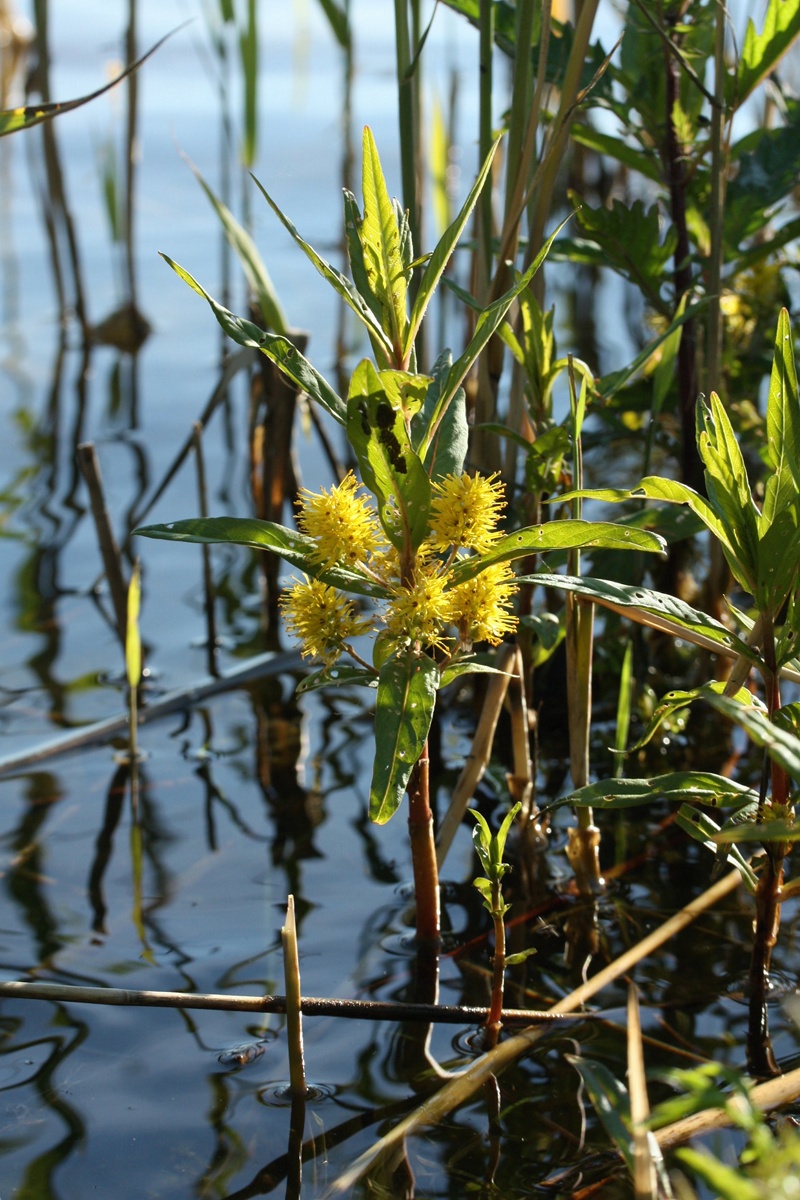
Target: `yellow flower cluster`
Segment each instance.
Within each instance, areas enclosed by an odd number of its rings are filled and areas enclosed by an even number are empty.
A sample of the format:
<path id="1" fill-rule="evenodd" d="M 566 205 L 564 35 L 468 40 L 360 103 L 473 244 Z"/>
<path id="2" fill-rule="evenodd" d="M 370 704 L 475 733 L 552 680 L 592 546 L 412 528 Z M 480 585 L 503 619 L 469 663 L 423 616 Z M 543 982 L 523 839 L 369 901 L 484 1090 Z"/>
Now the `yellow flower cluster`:
<path id="1" fill-rule="evenodd" d="M 350 472 L 339 486 L 316 494 L 303 489 L 299 503 L 298 526 L 315 544 L 310 558 L 324 570 L 341 565 L 360 571 L 381 582 L 390 592 L 377 616 L 398 648 L 410 645 L 452 653 L 455 649 L 469 650 L 474 642 L 497 644 L 517 626 L 512 604 L 517 587 L 511 567 L 505 563 L 490 565 L 466 582 L 453 586 L 451 572 L 465 551 L 485 555 L 502 536 L 497 527 L 504 510 L 503 485 L 493 476 L 452 475 L 433 485 L 429 533 L 401 576 L 400 554 L 385 543 L 377 515 L 368 498 L 358 492 L 358 481 Z M 319 659 L 329 668 L 344 650 L 355 653 L 348 642 L 375 627 L 376 621 L 358 615 L 353 601 L 321 581 L 305 579 L 294 584 L 281 601 L 288 631 L 299 640 L 303 655 Z"/>

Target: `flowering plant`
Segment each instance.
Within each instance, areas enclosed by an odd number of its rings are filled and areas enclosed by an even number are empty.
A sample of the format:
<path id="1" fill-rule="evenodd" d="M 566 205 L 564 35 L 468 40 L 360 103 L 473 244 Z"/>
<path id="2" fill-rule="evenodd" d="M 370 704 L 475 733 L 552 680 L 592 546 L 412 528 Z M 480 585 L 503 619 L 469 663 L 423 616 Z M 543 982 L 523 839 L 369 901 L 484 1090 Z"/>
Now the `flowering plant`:
<path id="1" fill-rule="evenodd" d="M 259 349 L 345 429 L 364 485 L 351 473 L 329 491 L 301 492 L 296 531 L 269 521 L 221 517 L 150 526 L 136 532 L 152 537 L 199 542 L 233 542 L 272 550 L 301 572 L 281 599 L 287 627 L 319 669 L 304 686 L 360 682 L 376 687 L 375 758 L 370 794 L 370 817 L 379 824 L 390 820 L 408 790 L 419 937 L 438 937 L 438 889 L 427 771 L 427 741 L 438 689 L 466 671 L 490 669 L 471 656 L 474 642 L 496 644 L 515 630 L 513 560 L 550 550 L 594 546 L 661 551 L 664 542 L 655 534 L 610 523 L 556 520 L 504 534 L 504 489 L 498 478 L 464 472 L 468 438 L 464 378 L 542 262 L 555 234 L 511 288 L 478 315 L 472 339 L 456 361 L 444 350 L 428 376 L 417 371 L 415 341 L 429 303 L 488 177 L 492 150 L 457 217 L 422 266 L 414 262 L 407 216 L 389 196 L 372 134 L 366 128 L 363 146 L 363 216 L 353 195 L 344 195 L 352 283 L 307 244 L 265 191 L 265 197 L 296 242 L 367 328 L 374 356 L 356 365 L 345 401 L 283 335 L 267 333 L 222 307 L 182 268 L 168 259 L 174 270 L 209 303 L 220 324 L 236 342 Z M 376 633 L 370 662 L 356 644 L 368 631 Z M 409 310 L 410 283 L 415 268 L 422 272 Z M 374 609 L 369 615 L 358 609 L 358 598 L 368 598 Z"/>

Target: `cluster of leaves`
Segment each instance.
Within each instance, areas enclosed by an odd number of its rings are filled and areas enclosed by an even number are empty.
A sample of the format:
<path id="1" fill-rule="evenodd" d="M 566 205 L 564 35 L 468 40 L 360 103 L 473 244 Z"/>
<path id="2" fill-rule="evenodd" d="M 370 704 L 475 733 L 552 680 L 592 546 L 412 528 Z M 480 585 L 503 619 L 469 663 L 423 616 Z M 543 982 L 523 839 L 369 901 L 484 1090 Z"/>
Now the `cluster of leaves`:
<path id="1" fill-rule="evenodd" d="M 395 813 L 427 739 L 438 689 L 466 670 L 480 669 L 468 653 L 477 626 L 486 640 L 495 641 L 504 630 L 486 616 L 497 599 L 491 591 L 511 585 L 504 565 L 534 553 L 593 546 L 660 551 L 664 543 L 654 534 L 601 522 L 547 522 L 502 535 L 495 527 L 500 511 L 495 504 L 482 541 L 442 531 L 442 517 L 469 493 L 463 468 L 468 442 L 463 380 L 543 261 L 551 240 L 509 290 L 479 314 L 467 348 L 454 362 L 448 350 L 441 352 L 430 376 L 416 372 L 415 341 L 428 306 L 489 174 L 492 151 L 459 213 L 423 266 L 409 311 L 414 256 L 406 214 L 390 199 L 373 136 L 366 128 L 363 140 L 363 212 L 352 194 L 344 195 L 352 282 L 309 246 L 265 191 L 264 195 L 300 248 L 366 327 L 375 359 L 357 364 L 344 400 L 282 334 L 270 334 L 223 308 L 182 268 L 168 260 L 179 275 L 208 301 L 221 326 L 239 343 L 258 348 L 344 428 L 375 510 L 393 566 L 387 574 L 366 553 L 350 563 L 333 551 L 308 517 L 308 503 L 319 504 L 325 497 L 306 498 L 305 530 L 296 531 L 271 522 L 228 518 L 182 521 L 138 530 L 146 536 L 185 541 L 237 543 L 274 551 L 306 576 L 340 592 L 395 604 L 385 637 L 377 639 L 371 667 L 364 663 L 360 672 L 332 670 L 319 636 L 323 669 L 314 682 L 377 681 L 375 765 L 370 796 L 371 818 L 382 823 Z M 478 596 L 484 616 L 467 624 L 453 607 L 439 615 L 459 627 L 458 662 L 433 622 L 427 635 L 419 620 L 425 581 L 435 579 L 440 592 L 467 590 L 484 575 L 487 585 Z M 308 608 L 317 601 L 329 610 L 333 600 L 324 587 L 303 592 L 304 607 L 288 609 L 296 633 L 320 632 L 323 613 L 315 624 Z M 340 644 L 364 630 L 352 610 L 338 609 L 343 618 L 336 635 Z M 406 629 L 396 617 L 401 596 L 405 604 Z"/>

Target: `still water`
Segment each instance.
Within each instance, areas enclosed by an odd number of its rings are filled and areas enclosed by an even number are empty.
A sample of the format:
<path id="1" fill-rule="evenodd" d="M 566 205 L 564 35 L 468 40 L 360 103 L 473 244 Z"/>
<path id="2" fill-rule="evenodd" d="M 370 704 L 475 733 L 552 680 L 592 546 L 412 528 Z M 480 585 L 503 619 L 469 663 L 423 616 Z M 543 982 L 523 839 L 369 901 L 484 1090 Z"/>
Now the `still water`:
<path id="1" fill-rule="evenodd" d="M 39 746 L 61 733 L 125 711 L 123 664 L 76 447 L 95 443 L 114 531 L 127 557 L 141 554 L 149 700 L 206 676 L 209 663 L 199 547 L 126 543 L 131 523 L 196 515 L 199 501 L 191 461 L 152 507 L 151 499 L 219 382 L 224 346 L 208 309 L 157 257 L 162 249 L 242 312 L 244 290 L 185 155 L 249 222 L 291 323 L 311 331 L 310 358 L 334 380 L 339 337 L 350 355 L 361 353 L 356 334 L 237 166 L 243 92 L 236 37 L 207 6 L 190 0 L 143 0 L 134 8 L 101 0 L 54 0 L 36 11 L 47 23 L 49 96 L 62 100 L 100 87 L 126 57 L 126 28 L 138 54 L 184 22 L 136 77 L 135 119 L 129 128 L 131 93 L 123 87 L 48 127 L 0 141 L 0 264 L 2 384 L 0 464 L 0 757 Z M 303 993 L 313 996 L 403 1000 L 409 990 L 407 850 L 402 818 L 379 830 L 367 822 L 370 717 L 368 693 L 294 699 L 298 663 L 287 656 L 256 683 L 184 707 L 144 726 L 137 815 L 118 741 L 49 757 L 0 778 L 1 978 L 251 996 L 284 991 L 280 932 L 289 892 L 297 904 Z M 305 1020 L 306 1069 L 318 1092 L 304 1113 L 302 1159 L 289 1153 L 288 1063 L 282 1017 L 3 999 L 0 1003 L 0 1200 L 290 1195 L 321 1196 L 342 1169 L 421 1096 L 433 1076 L 413 1037 L 399 1025 L 318 1018 Z M 563 1195 L 577 1184 L 568 1168 L 608 1149 L 603 1132 L 579 1103 L 579 1080 L 562 1056 L 579 1048 L 624 1073 L 622 988 L 602 995 L 603 1015 L 553 1033 L 502 1081 L 500 1118 L 493 1122 L 483 1096 L 408 1146 L 408 1169 L 386 1195 Z M 339 237 L 341 184 L 348 155 L 343 58 L 320 5 L 302 1 L 261 7 L 256 173 L 312 243 L 334 258 Z M 588 943 L 597 962 L 608 960 L 708 885 L 708 861 L 669 841 L 613 887 L 580 943 L 580 914 L 558 896 L 566 877 L 556 831 L 553 855 L 519 908 L 517 937 L 539 949 L 508 995 L 512 1004 L 541 1007 L 580 981 Z M 697 1054 L 737 1060 L 747 1012 L 726 994 L 747 969 L 748 903 L 739 895 L 640 969 L 654 1066 L 681 1065 Z M 390 4 L 352 3 L 356 30 L 349 134 L 372 125 L 392 187 L 398 191 Z M 487 949 L 466 828 L 446 864 L 448 947 L 441 971 L 442 1002 L 482 1004 L 487 997 Z M 263 633 L 258 572 L 249 553 L 213 554 L 220 667 L 225 670 L 276 644 Z M 247 392 L 237 380 L 209 423 L 204 446 L 211 510 L 242 515 L 250 511 Z M 459 80 L 458 122 L 474 130 L 475 37 L 467 26 L 441 11 L 430 36 L 426 87 L 431 100 Z M 442 793 L 456 776 L 468 747 L 469 713 L 444 719 L 437 775 Z M 123 197 L 130 143 L 134 145 L 132 258 L 109 222 L 104 179 Z M 107 343 L 108 318 L 134 302 L 150 329 L 135 354 Z M 438 1027 L 427 1054 L 449 1068 L 473 1055 L 466 1030 Z M 324 456 L 307 430 L 298 442 L 298 469 L 307 487 L 329 481 Z M 647 850 L 649 831 L 619 824 L 603 851 L 609 862 Z M 783 1064 L 797 1054 L 796 1034 L 777 1009 L 773 1034 Z M 776 968 L 790 973 L 795 928 L 787 911 Z M 242 1067 L 219 1054 L 263 1038 L 266 1050 Z M 76 309 L 103 334 L 84 352 Z M 471 140 L 465 134 L 461 186 L 474 172 Z M 15 104 L 30 60 L 11 82 L 4 106 Z"/>

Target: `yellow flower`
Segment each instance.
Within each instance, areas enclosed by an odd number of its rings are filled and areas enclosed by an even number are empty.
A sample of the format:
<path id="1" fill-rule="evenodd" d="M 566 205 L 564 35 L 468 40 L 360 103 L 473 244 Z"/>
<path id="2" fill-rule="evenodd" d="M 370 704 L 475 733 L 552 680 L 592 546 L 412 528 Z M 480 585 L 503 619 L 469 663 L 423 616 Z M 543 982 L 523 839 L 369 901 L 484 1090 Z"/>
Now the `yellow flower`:
<path id="1" fill-rule="evenodd" d="M 358 616 L 354 604 L 335 588 L 305 577 L 302 582 L 296 581 L 293 587 L 282 596 L 280 602 L 288 632 L 300 642 L 302 656 L 318 658 L 327 666 L 331 666 L 341 654 L 346 641 L 368 631 L 372 626 L 372 620 Z"/>
<path id="2" fill-rule="evenodd" d="M 453 588 L 448 594 L 450 602 L 450 619 L 457 627 L 462 644 L 486 641 L 493 645 L 499 644 L 506 633 L 514 632 L 517 625 L 517 619 L 512 610 L 512 599 L 519 589 L 508 563 L 501 563 L 486 568 L 474 578 Z"/>
<path id="3" fill-rule="evenodd" d="M 301 488 L 297 521 L 300 530 L 316 542 L 312 555 L 313 560 L 325 569 L 338 565 L 352 568 L 365 561 L 376 549 L 382 541 L 377 515 L 365 496 L 356 494 L 360 483 L 350 471 L 342 482 L 327 493 L 323 488 L 318 495 Z"/>
<path id="4" fill-rule="evenodd" d="M 417 562 L 414 582 L 408 585 L 396 585 L 384 615 L 387 630 L 401 644 L 418 642 L 428 646 L 446 647 L 442 634 L 445 626 L 448 622 L 449 598 L 445 590 L 446 578 L 437 574 L 435 568 Z"/>
<path id="5" fill-rule="evenodd" d="M 443 481 L 434 484 L 430 518 L 431 532 L 427 540 L 433 549 L 445 552 L 454 547 L 462 547 L 484 554 L 503 534 L 496 528 L 505 506 L 503 483 L 496 481 L 496 474 L 485 478 L 478 474 L 471 476 L 465 473 L 459 476 L 448 475 Z"/>

